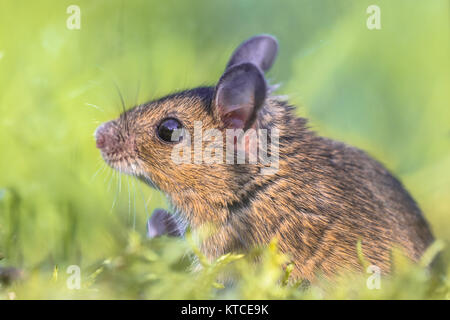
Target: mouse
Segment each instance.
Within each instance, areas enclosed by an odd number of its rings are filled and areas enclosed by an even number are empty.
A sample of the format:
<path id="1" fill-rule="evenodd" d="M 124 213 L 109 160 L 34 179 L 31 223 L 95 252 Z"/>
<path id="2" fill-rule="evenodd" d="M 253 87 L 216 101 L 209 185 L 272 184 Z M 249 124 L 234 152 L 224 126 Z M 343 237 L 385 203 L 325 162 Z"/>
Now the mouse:
<path id="1" fill-rule="evenodd" d="M 215 84 L 176 92 L 155 100 L 135 106 L 125 111 L 116 119 L 101 124 L 95 131 L 96 146 L 107 164 L 114 169 L 137 178 L 166 195 L 169 210 L 157 209 L 148 221 L 148 237 L 165 235 L 183 237 L 188 227 L 193 231 L 208 227 L 210 231 L 200 245 L 201 252 L 211 261 L 230 252 L 245 253 L 259 246 L 264 246 L 276 239 L 280 252 L 288 256 L 293 266 L 292 278 L 314 281 L 319 275 L 330 278 L 347 271 L 364 271 L 357 250 L 359 244 L 365 260 L 387 274 L 392 270 L 392 250 L 398 246 L 410 260 L 417 261 L 434 239 L 431 229 L 418 205 L 402 184 L 385 166 L 365 152 L 353 146 L 319 135 L 309 128 L 307 119 L 297 116 L 295 106 L 291 105 L 286 97 L 275 94 L 277 87 L 267 83 L 266 74 L 274 63 L 279 49 L 278 40 L 272 35 L 263 34 L 254 36 L 240 44 L 235 50 Z"/>

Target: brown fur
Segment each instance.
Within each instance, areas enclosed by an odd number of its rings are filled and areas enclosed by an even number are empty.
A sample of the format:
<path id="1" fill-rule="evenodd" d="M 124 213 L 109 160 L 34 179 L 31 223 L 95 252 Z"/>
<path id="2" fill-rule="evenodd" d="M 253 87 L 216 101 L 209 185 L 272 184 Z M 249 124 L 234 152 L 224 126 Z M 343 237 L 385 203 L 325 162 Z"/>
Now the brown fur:
<path id="1" fill-rule="evenodd" d="M 202 249 L 211 260 L 230 251 L 244 251 L 256 245 L 266 244 L 273 238 L 278 238 L 281 251 L 290 254 L 296 266 L 294 276 L 312 280 L 318 271 L 330 276 L 343 269 L 360 268 L 356 250 L 356 243 L 360 238 L 365 258 L 388 273 L 390 266 L 390 251 L 393 245 L 399 245 L 405 249 L 410 258 L 417 260 L 433 239 L 426 222 L 417 206 L 399 182 L 380 164 L 356 148 L 328 139 L 319 137 L 307 129 L 305 119 L 297 118 L 288 104 L 271 97 L 260 113 L 258 124 L 259 128 L 270 128 L 276 126 L 280 131 L 280 158 L 279 171 L 274 175 L 259 175 L 260 165 L 204 164 L 174 164 L 170 158 L 172 146 L 159 141 L 155 134 L 155 129 L 160 120 L 170 116 L 177 116 L 189 130 L 193 130 L 193 122 L 202 119 L 204 128 L 216 128 L 220 126 L 211 115 L 211 106 L 214 88 L 202 88 L 184 92 L 134 108 L 120 117 L 118 127 L 127 141 L 135 141 L 126 162 L 110 163 L 115 167 L 137 175 L 166 194 L 176 213 L 194 229 L 206 224 L 212 224 L 217 228 L 215 233 L 205 242 Z M 129 170 L 131 162 L 135 162 L 139 170 Z M 127 121 L 128 133 L 123 124 Z"/>
<path id="2" fill-rule="evenodd" d="M 361 240 L 363 254 L 370 263 L 378 266 L 385 272 L 389 272 L 391 267 L 390 258 L 392 246 L 401 246 L 410 258 L 416 262 L 433 239 L 428 225 L 414 201 L 401 184 L 379 163 L 360 150 L 342 143 L 318 136 L 307 128 L 305 119 L 296 117 L 291 106 L 276 97 L 267 98 L 256 119 L 256 128 L 278 128 L 280 132 L 279 145 L 279 171 L 273 175 L 261 175 L 261 164 L 175 164 L 171 159 L 172 144 L 165 143 L 156 137 L 156 129 L 161 120 L 168 117 L 177 117 L 193 136 L 194 121 L 203 121 L 203 129 L 225 128 L 217 115 L 214 103 L 215 87 L 205 87 L 182 92 L 133 108 L 111 123 L 110 129 L 117 138 L 117 147 L 109 153 L 103 153 L 104 158 L 112 167 L 136 176 L 160 190 L 166 195 L 180 224 L 188 224 L 193 229 L 212 224 L 216 231 L 201 244 L 204 254 L 212 260 L 230 251 L 244 252 L 255 246 L 267 244 L 273 238 L 278 239 L 280 250 L 290 256 L 295 265 L 293 277 L 314 280 L 318 272 L 328 277 L 344 270 L 362 269 L 356 251 L 357 240 Z"/>

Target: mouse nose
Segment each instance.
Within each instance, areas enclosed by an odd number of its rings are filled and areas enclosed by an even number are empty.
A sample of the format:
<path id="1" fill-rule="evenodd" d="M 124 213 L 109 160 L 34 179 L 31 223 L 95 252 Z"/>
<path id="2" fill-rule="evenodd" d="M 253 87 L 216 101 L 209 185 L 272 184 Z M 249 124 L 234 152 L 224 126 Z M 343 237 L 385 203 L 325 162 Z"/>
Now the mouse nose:
<path id="1" fill-rule="evenodd" d="M 96 147 L 99 149 L 103 151 L 107 151 L 113 147 L 114 143 L 114 127 L 111 121 L 109 122 L 104 123 L 97 128 L 94 135 L 96 140 Z"/>
<path id="2" fill-rule="evenodd" d="M 101 133 L 100 133 L 96 135 L 96 147 L 100 149 L 104 148 L 105 144 L 105 140 L 106 140 L 103 134 Z"/>

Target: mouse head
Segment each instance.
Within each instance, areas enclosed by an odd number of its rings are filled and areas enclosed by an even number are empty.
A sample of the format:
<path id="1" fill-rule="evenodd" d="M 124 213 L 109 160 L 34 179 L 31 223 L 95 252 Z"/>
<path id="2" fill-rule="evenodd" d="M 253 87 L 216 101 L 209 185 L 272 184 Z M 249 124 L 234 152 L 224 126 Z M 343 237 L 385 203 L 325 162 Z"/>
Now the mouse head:
<path id="1" fill-rule="evenodd" d="M 277 53 L 277 41 L 272 37 L 265 34 L 248 39 L 236 49 L 229 61 L 224 72 L 215 87 L 203 87 L 174 94 L 133 108 L 125 112 L 117 119 L 100 125 L 95 132 L 96 144 L 106 162 L 112 167 L 124 173 L 134 175 L 167 194 L 174 196 L 210 198 L 225 204 L 237 196 L 242 188 L 259 171 L 258 164 L 241 163 L 237 160 L 231 162 L 228 155 L 242 154 L 248 158 L 252 144 L 242 133 L 258 127 L 258 117 L 266 103 L 266 97 L 268 89 L 264 74 L 272 65 Z M 233 151 L 228 150 L 231 143 Z"/>

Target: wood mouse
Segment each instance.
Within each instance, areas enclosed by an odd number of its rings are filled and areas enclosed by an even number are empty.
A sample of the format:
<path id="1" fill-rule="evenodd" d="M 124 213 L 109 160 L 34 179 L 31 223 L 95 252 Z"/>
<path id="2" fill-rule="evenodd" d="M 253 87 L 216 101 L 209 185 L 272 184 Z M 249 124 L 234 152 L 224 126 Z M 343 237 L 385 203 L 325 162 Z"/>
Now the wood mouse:
<path id="1" fill-rule="evenodd" d="M 359 149 L 318 135 L 307 127 L 307 119 L 296 117 L 294 108 L 283 98 L 272 94 L 273 87 L 268 85 L 264 73 L 272 67 L 278 51 L 278 42 L 272 35 L 257 35 L 242 43 L 233 53 L 222 75 L 215 86 L 201 87 L 172 94 L 125 111 L 118 119 L 104 123 L 95 131 L 96 144 L 107 164 L 123 173 L 135 176 L 166 195 L 173 213 L 159 209 L 149 220 L 150 237 L 162 234 L 182 235 L 187 226 L 195 230 L 204 226 L 213 226 L 213 232 L 201 243 L 201 251 L 211 260 L 229 252 L 246 252 L 253 247 L 268 244 L 273 238 L 277 239 L 280 251 L 288 255 L 294 264 L 293 277 L 314 280 L 318 274 L 331 277 L 345 270 L 362 270 L 357 251 L 357 243 L 361 240 L 362 252 L 366 260 L 388 274 L 391 268 L 391 251 L 394 246 L 400 246 L 409 258 L 416 262 L 434 239 L 427 222 L 413 199 L 398 180 L 381 164 Z M 278 132 L 277 143 L 277 169 L 271 174 L 262 173 L 267 163 L 198 162 L 194 148 L 188 149 L 190 161 L 175 163 L 172 149 L 193 138 L 196 122 L 201 122 L 203 129 L 217 130 L 225 136 L 230 130 Z M 238 135 L 230 143 L 234 145 L 234 155 L 242 151 L 245 157 L 252 156 L 249 139 Z M 205 139 L 201 143 L 204 150 L 216 142 Z"/>

